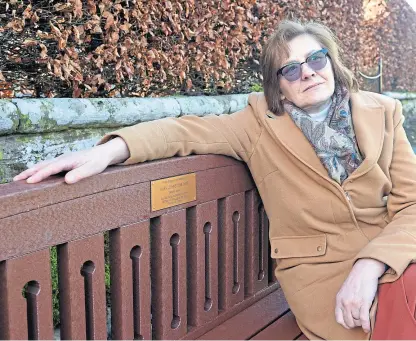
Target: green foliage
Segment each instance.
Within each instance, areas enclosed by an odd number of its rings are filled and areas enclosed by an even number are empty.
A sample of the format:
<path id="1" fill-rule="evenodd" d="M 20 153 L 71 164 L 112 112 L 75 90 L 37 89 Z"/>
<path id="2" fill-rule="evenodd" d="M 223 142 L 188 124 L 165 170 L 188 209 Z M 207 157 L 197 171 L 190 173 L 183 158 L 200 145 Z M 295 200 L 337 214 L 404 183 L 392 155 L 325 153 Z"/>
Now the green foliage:
<path id="1" fill-rule="evenodd" d="M 104 247 L 105 267 L 105 280 L 106 294 L 107 302 L 109 305 L 111 296 L 110 295 L 110 287 L 111 283 L 110 276 L 110 252 L 109 247 L 110 249 L 110 242 L 109 233 L 108 231 L 104 233 Z"/>
<path id="2" fill-rule="evenodd" d="M 110 279 L 110 266 L 107 262 L 105 265 L 105 280 L 106 292 L 109 292 L 110 284 L 111 284 Z"/>
<path id="3" fill-rule="evenodd" d="M 55 328 L 60 323 L 59 316 L 59 293 L 58 270 L 58 265 L 57 248 L 56 246 L 51 248 L 50 253 L 51 274 L 52 290 L 52 296 L 53 318 L 53 324 Z"/>
<path id="4" fill-rule="evenodd" d="M 263 92 L 263 87 L 262 85 L 258 83 L 255 83 L 250 86 L 250 91 L 253 92 Z"/>

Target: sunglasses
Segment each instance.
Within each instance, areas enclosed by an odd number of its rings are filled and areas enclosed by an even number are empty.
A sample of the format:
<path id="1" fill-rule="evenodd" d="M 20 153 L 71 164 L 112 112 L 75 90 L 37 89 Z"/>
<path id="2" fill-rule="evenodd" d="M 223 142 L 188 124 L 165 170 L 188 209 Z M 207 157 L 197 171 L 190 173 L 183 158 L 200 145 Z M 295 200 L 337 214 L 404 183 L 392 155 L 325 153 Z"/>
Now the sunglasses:
<path id="1" fill-rule="evenodd" d="M 301 63 L 297 62 L 294 62 L 284 66 L 277 71 L 277 76 L 282 75 L 287 81 L 292 82 L 297 80 L 301 77 L 302 71 L 302 66 L 305 62 L 313 71 L 317 71 L 322 69 L 326 66 L 327 62 L 328 51 L 326 48 L 322 48 L 322 49 L 313 53 L 307 57 L 305 61 Z"/>

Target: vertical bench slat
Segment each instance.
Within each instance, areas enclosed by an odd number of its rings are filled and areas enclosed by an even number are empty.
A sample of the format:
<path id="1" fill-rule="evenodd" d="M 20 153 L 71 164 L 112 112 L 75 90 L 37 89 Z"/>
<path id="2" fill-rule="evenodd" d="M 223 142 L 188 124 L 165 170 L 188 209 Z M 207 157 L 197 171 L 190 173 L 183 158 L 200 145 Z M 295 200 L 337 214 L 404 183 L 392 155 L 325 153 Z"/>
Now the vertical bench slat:
<path id="1" fill-rule="evenodd" d="M 197 327 L 214 319 L 218 314 L 218 223 L 217 201 L 212 201 L 197 206 L 188 210 L 187 225 L 187 250 L 188 272 L 188 324 Z"/>
<path id="2" fill-rule="evenodd" d="M 268 286 L 268 233 L 269 229 L 267 216 L 265 212 L 259 196 L 256 190 L 252 190 L 246 193 L 246 208 L 247 216 L 246 243 L 247 243 L 245 255 L 246 267 L 245 271 L 246 277 L 246 296 L 250 296 L 263 289 Z"/>
<path id="3" fill-rule="evenodd" d="M 60 301 L 61 323 L 61 339 L 107 339 L 106 324 L 106 306 L 104 276 L 104 239 L 102 233 L 88 238 L 64 244 L 58 247 Z"/>
<path id="4" fill-rule="evenodd" d="M 150 251 L 149 220 L 110 231 L 111 284 L 112 322 L 112 338 L 117 340 L 124 339 L 151 339 L 151 323 L 150 319 L 151 315 L 150 306 L 151 293 L 150 272 Z"/>
<path id="5" fill-rule="evenodd" d="M 187 333 L 187 309 L 186 280 L 186 210 L 181 210 L 152 219 L 151 224 L 151 243 L 152 247 L 151 254 L 152 292 L 152 331 L 154 339 L 178 339 Z"/>
<path id="6" fill-rule="evenodd" d="M 230 308 L 234 305 L 244 300 L 244 271 L 245 231 L 245 193 L 240 193 L 220 200 L 220 205 L 219 218 L 220 223 L 219 228 L 219 309 L 225 310 Z"/>
<path id="7" fill-rule="evenodd" d="M 0 263 L 0 339 L 53 339 L 52 312 L 51 283 L 50 267 L 49 248 L 29 255 L 14 259 L 4 261 Z M 22 296 L 23 289 L 27 282 L 31 282 L 26 291 L 26 299 Z"/>

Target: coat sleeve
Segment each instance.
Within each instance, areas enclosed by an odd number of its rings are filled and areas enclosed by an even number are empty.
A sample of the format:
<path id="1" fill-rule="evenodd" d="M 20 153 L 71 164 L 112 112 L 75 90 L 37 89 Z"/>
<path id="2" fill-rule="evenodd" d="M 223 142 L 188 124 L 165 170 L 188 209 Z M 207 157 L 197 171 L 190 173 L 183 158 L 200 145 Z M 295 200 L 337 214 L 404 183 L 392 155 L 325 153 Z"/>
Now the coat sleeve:
<path id="1" fill-rule="evenodd" d="M 381 282 L 390 282 L 395 280 L 400 277 L 409 264 L 416 259 L 416 157 L 406 135 L 403 125 L 404 117 L 402 113 L 402 105 L 397 99 L 393 118 L 394 126 L 394 135 L 392 160 L 390 168 L 390 173 L 392 184 L 392 189 L 388 197 L 387 206 L 390 222 L 379 235 L 369 242 L 357 255 L 356 259 L 365 258 L 371 258 L 376 259 L 384 263 L 390 267 Z"/>
<path id="2" fill-rule="evenodd" d="M 229 115 L 225 114 L 217 116 L 213 115 L 203 117 L 191 116 L 185 116 L 178 118 L 167 118 L 138 124 L 112 132 L 104 136 L 97 144 L 101 144 L 116 136 L 123 138 L 129 148 L 130 156 L 123 164 L 131 164 L 176 156 L 186 156 L 192 154 L 219 154 L 229 156 L 248 162 L 261 133 L 261 128 L 256 113 L 258 95 L 253 93 L 249 95 L 248 105 L 242 110 Z"/>

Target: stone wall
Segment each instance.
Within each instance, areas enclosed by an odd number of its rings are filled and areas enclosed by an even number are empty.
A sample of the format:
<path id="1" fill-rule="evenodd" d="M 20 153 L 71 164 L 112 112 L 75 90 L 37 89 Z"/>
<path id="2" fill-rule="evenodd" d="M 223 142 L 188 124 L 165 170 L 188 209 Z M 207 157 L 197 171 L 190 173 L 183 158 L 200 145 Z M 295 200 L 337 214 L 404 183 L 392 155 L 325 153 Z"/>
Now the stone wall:
<path id="1" fill-rule="evenodd" d="M 0 183 L 5 183 L 11 181 L 12 177 L 28 167 L 42 160 L 49 159 L 69 151 L 75 151 L 92 147 L 103 134 L 121 127 L 166 117 L 178 117 L 192 114 L 200 116 L 211 114 L 230 114 L 247 106 L 247 95 L 228 95 L 226 96 L 210 96 L 150 98 L 94 99 L 22 99 L 0 100 Z"/>
<path id="2" fill-rule="evenodd" d="M 412 145 L 415 152 L 416 152 L 416 93 L 408 93 L 388 92 L 383 93 L 396 99 L 400 100 L 403 106 L 403 112 L 406 118 L 404 123 L 404 127 L 406 131 L 408 138 Z"/>
<path id="3" fill-rule="evenodd" d="M 166 117 L 178 117 L 191 114 L 202 116 L 210 114 L 229 114 L 241 109 L 247 105 L 247 95 L 230 95 L 226 96 L 210 96 L 150 98 L 98 99 L 24 99 L 0 100 L 0 183 L 10 182 L 13 176 L 30 166 L 42 160 L 52 158 L 65 152 L 81 150 L 93 146 L 102 135 L 109 131 L 125 126 Z M 410 141 L 416 150 L 416 93 L 385 93 L 390 96 L 401 100 L 406 117 L 405 126 Z"/>

